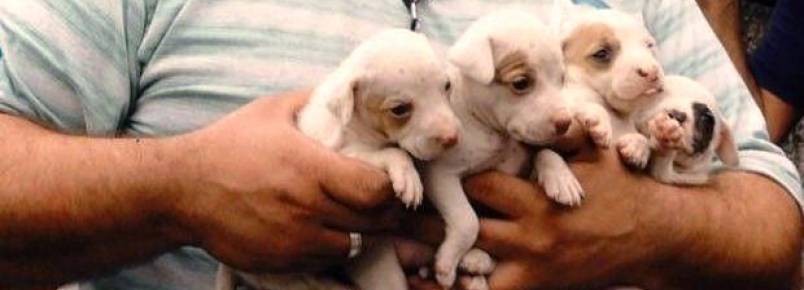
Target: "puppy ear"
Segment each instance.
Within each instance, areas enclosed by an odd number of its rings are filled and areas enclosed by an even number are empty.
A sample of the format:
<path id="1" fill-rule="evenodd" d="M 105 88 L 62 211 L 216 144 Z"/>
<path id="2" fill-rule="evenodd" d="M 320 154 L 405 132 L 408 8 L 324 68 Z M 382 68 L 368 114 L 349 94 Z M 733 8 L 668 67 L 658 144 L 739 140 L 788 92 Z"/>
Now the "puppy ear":
<path id="1" fill-rule="evenodd" d="M 727 123 L 726 123 L 721 119 L 720 121 L 722 129 L 720 131 L 720 141 L 716 149 L 716 153 L 723 163 L 728 166 L 735 167 L 739 165 L 739 161 L 737 149 L 732 133 Z"/>
<path id="2" fill-rule="evenodd" d="M 351 74 L 341 73 L 342 76 L 338 76 L 325 93 L 329 95 L 326 106 L 330 113 L 336 118 L 339 125 L 344 126 L 351 120 L 355 107 L 355 97 L 358 87 L 358 79 Z"/>
<path id="3" fill-rule="evenodd" d="M 298 123 L 299 128 L 307 135 L 323 144 L 329 148 L 337 148 L 342 145 L 344 128 L 349 122 L 354 114 L 355 98 L 357 88 L 358 78 L 347 72 L 337 71 L 331 75 L 320 85 L 314 91 L 309 104 L 302 111 L 299 116 Z"/>
<path id="4" fill-rule="evenodd" d="M 460 38 L 450 49 L 448 53 L 448 60 L 460 69 L 463 74 L 476 81 L 483 84 L 490 84 L 494 78 L 495 72 L 493 52 L 493 41 L 489 36 L 479 32 L 474 32 L 473 34 L 465 35 Z"/>

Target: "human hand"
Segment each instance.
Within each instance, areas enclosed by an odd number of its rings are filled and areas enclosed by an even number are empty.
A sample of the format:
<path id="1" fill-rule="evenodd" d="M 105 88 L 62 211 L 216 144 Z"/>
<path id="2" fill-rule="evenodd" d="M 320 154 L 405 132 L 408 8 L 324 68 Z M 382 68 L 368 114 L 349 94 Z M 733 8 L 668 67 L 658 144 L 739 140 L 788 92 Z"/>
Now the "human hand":
<path id="1" fill-rule="evenodd" d="M 346 260 L 350 247 L 348 232 L 373 232 L 389 228 L 394 223 L 391 210 L 378 211 L 378 207 L 388 204 L 393 200 L 393 193 L 386 175 L 381 171 L 356 160 L 344 157 L 324 147 L 297 130 L 294 123 L 295 113 L 306 103 L 307 95 L 300 93 L 256 100 L 206 128 L 173 140 L 175 151 L 183 152 L 178 160 L 177 181 L 180 193 L 174 202 L 177 219 L 197 244 L 225 263 L 235 268 L 252 272 L 309 270 Z"/>
<path id="2" fill-rule="evenodd" d="M 601 286 L 631 282 L 633 276 L 649 277 L 652 273 L 631 271 L 634 265 L 648 265 L 675 245 L 674 237 L 662 237 L 663 243 L 652 243 L 659 239 L 651 235 L 661 231 L 643 231 L 640 225 L 640 203 L 648 202 L 642 192 L 656 189 L 662 186 L 643 176 L 630 173 L 621 163 L 614 150 L 588 151 L 570 166 L 589 194 L 583 206 L 576 208 L 564 207 L 549 200 L 540 188 L 531 181 L 495 172 L 485 173 L 469 178 L 464 185 L 466 192 L 480 210 L 494 213 L 480 219 L 480 231 L 477 246 L 487 251 L 497 259 L 498 266 L 489 278 L 490 289 L 564 289 L 582 286 Z M 441 226 L 437 218 L 417 217 L 415 221 L 404 223 L 416 225 L 409 229 L 413 236 L 422 237 L 427 241 L 437 243 L 441 238 Z M 411 279 L 413 289 L 429 289 L 434 285 L 417 279 Z"/>

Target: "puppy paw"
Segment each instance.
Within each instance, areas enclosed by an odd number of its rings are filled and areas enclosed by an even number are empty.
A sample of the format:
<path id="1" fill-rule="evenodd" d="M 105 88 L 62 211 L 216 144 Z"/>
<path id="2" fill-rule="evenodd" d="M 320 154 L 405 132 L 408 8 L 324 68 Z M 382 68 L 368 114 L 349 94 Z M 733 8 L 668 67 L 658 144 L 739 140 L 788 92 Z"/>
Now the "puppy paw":
<path id="1" fill-rule="evenodd" d="M 460 276 L 459 281 L 461 289 L 468 290 L 489 290 L 489 286 L 486 277 L 481 275 L 482 276 Z"/>
<path id="2" fill-rule="evenodd" d="M 452 263 L 451 261 L 447 261 L 443 259 L 436 259 L 435 268 L 434 266 L 436 282 L 445 289 L 451 289 L 455 281 L 456 277 L 456 270 L 457 266 L 456 263 Z"/>
<path id="3" fill-rule="evenodd" d="M 389 174 L 397 199 L 398 198 L 404 203 L 407 208 L 417 208 L 422 203 L 423 197 L 423 186 L 419 175 L 412 162 L 397 162 L 389 166 L 388 174 Z"/>
<path id="4" fill-rule="evenodd" d="M 612 137 L 612 130 L 610 122 L 603 118 L 598 114 L 594 114 L 590 112 L 580 112 L 577 117 L 578 120 L 588 133 L 593 142 L 598 146 L 603 148 L 607 148 L 610 146 Z"/>
<path id="5" fill-rule="evenodd" d="M 617 141 L 616 148 L 623 162 L 632 167 L 639 169 L 643 169 L 647 166 L 650 156 L 650 149 L 646 138 L 639 134 L 628 134 L 621 137 Z"/>
<path id="6" fill-rule="evenodd" d="M 668 113 L 659 113 L 654 118 L 649 121 L 648 126 L 649 133 L 655 141 L 655 146 L 660 150 L 672 150 L 683 149 L 683 142 L 684 130 L 678 119 L 674 118 Z"/>
<path id="7" fill-rule="evenodd" d="M 545 191 L 546 195 L 561 204 L 571 206 L 576 206 L 581 204 L 581 202 L 585 195 L 581 186 L 576 177 L 569 170 L 539 170 L 537 178 L 539 183 Z"/>
<path id="8" fill-rule="evenodd" d="M 487 275 L 491 273 L 494 269 L 496 267 L 496 263 L 488 253 L 482 250 L 477 248 L 473 248 L 463 256 L 462 260 L 459 264 L 459 268 L 464 272 L 475 275 Z"/>

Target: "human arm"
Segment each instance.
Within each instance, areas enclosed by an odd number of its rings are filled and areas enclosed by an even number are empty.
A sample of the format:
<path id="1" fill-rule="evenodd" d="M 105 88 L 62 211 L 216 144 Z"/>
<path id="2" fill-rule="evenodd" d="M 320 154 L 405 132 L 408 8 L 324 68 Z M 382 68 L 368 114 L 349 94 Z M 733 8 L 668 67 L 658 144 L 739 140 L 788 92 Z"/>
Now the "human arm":
<path id="1" fill-rule="evenodd" d="M 766 117 L 767 123 L 767 127 L 770 140 L 776 143 L 784 142 L 784 139 L 801 116 L 801 112 L 772 92 L 761 87 L 760 92 L 763 102 L 763 112 Z"/>
<path id="2" fill-rule="evenodd" d="M 742 39 L 743 31 L 741 23 L 741 9 L 739 1 L 735 0 L 696 0 L 708 22 L 717 36 L 726 51 L 734 66 L 737 70 L 750 91 L 754 99 L 761 108 L 763 108 L 763 104 L 759 89 L 751 72 L 747 61 L 745 44 Z"/>
<path id="3" fill-rule="evenodd" d="M 390 225 L 386 216 L 371 215 L 359 210 L 374 207 L 392 198 L 390 187 L 384 174 L 357 161 L 341 157 L 302 135 L 292 125 L 293 114 L 307 97 L 301 95 L 259 99 L 207 128 L 185 135 L 163 139 L 95 139 L 53 133 L 18 118 L 4 115 L 0 119 L 0 130 L 6 130 L 0 149 L 7 157 L 0 161 L 2 183 L 9 185 L 1 188 L 0 235 L 0 279 L 5 285 L 50 285 L 117 269 L 185 244 L 199 245 L 223 261 L 237 268 L 256 271 L 298 269 L 344 261 L 349 247 L 345 231 L 370 231 Z"/>
<path id="4" fill-rule="evenodd" d="M 796 13 L 802 13 L 802 6 L 795 1 L 778 1 L 770 21 L 768 30 L 757 51 L 750 60 L 746 57 L 745 46 L 741 38 L 740 9 L 738 1 L 697 0 L 704 14 L 728 53 L 735 67 L 742 77 L 752 94 L 757 104 L 761 108 L 766 119 L 770 140 L 777 143 L 783 139 L 800 116 L 800 112 L 796 110 L 797 100 L 802 95 L 797 85 L 798 65 L 790 61 L 801 58 L 791 55 L 800 52 L 800 33 L 796 32 L 800 24 Z"/>
<path id="5" fill-rule="evenodd" d="M 467 193 L 481 204 L 493 208 L 505 217 L 498 219 L 481 219 L 479 245 L 499 259 L 499 267 L 489 280 L 493 289 L 567 288 L 583 286 L 636 285 L 652 289 L 783 289 L 790 284 L 799 262 L 801 224 L 798 209 L 793 199 L 777 184 L 760 175 L 731 171 L 718 174 L 709 187 L 676 187 L 658 183 L 646 176 L 632 174 L 621 165 L 615 153 L 606 150 L 591 161 L 573 162 L 572 167 L 588 194 L 583 207 L 575 209 L 561 208 L 549 202 L 538 188 L 526 181 L 494 173 L 479 176 L 467 181 Z"/>
<path id="6" fill-rule="evenodd" d="M 800 109 L 804 101 L 804 88 L 799 81 L 804 75 L 801 71 L 799 62 L 803 55 L 804 43 L 801 15 L 804 11 L 804 5 L 799 1 L 784 1 L 777 1 L 768 24 L 768 28 L 759 46 L 750 59 L 751 69 L 761 90 L 763 112 L 768 120 L 767 125 L 771 140 L 778 143 L 786 136 L 792 126 L 797 122 L 801 115 Z"/>

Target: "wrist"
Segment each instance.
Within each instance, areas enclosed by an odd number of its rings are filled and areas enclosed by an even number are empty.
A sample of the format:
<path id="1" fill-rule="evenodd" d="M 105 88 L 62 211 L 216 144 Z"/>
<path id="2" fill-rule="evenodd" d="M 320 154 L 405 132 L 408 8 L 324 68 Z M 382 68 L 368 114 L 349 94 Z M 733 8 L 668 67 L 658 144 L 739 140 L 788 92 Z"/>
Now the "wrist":
<path id="1" fill-rule="evenodd" d="M 194 240 L 193 230 L 186 221 L 187 196 L 193 192 L 191 186 L 195 178 L 196 166 L 192 163 L 191 153 L 187 152 L 191 147 L 184 138 L 172 137 L 157 139 L 134 139 L 139 154 L 142 168 L 135 171 L 147 176 L 143 183 L 145 196 L 142 200 L 143 206 L 149 213 L 149 222 L 159 231 L 178 245 L 192 244 Z"/>

